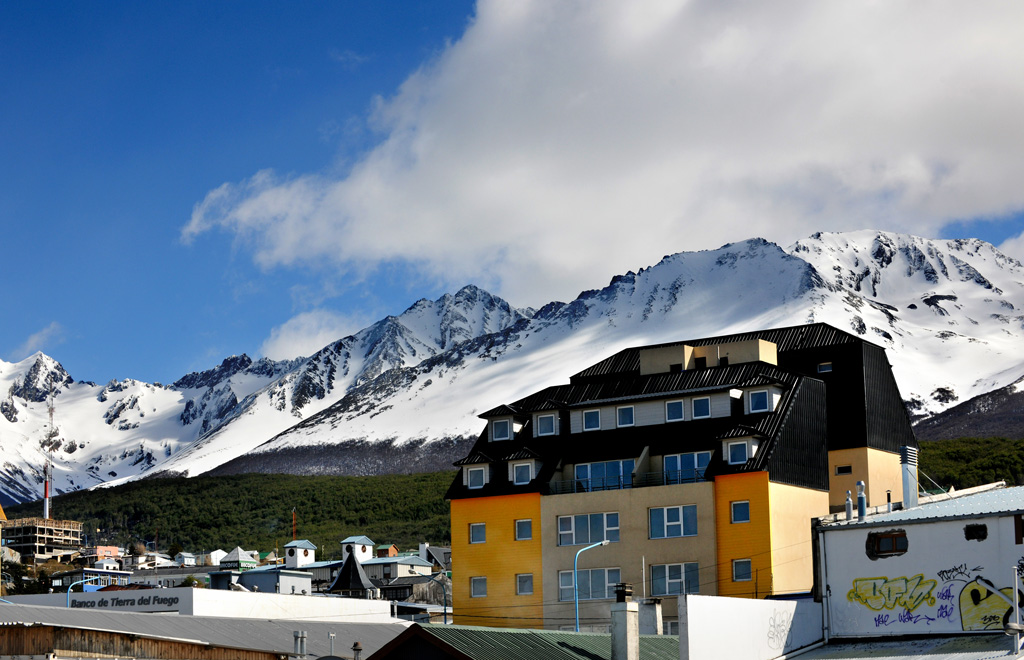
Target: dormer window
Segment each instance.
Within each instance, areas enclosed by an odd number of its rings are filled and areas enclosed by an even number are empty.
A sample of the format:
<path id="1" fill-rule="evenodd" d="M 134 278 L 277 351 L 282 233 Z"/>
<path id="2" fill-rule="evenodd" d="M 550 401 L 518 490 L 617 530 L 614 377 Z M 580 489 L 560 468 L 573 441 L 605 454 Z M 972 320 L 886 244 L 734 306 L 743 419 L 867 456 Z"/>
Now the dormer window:
<path id="1" fill-rule="evenodd" d="M 728 461 L 730 465 L 735 465 L 747 463 L 748 458 L 748 444 L 744 441 L 739 442 L 732 442 L 728 444 Z"/>
<path id="2" fill-rule="evenodd" d="M 547 414 L 545 415 L 541 415 L 537 417 L 537 435 L 542 436 L 555 435 L 555 416 L 552 414 Z"/>
<path id="3" fill-rule="evenodd" d="M 600 430 L 601 425 L 600 418 L 600 410 L 594 409 L 596 410 L 587 410 L 583 412 L 583 431 L 591 431 Z"/>
<path id="4" fill-rule="evenodd" d="M 482 489 L 486 482 L 486 467 L 471 467 L 467 469 L 467 486 L 471 489 Z"/>
<path id="5" fill-rule="evenodd" d="M 496 441 L 509 440 L 511 437 L 511 425 L 510 421 L 506 419 L 492 421 L 491 440 Z"/>
<path id="6" fill-rule="evenodd" d="M 633 406 L 624 406 L 617 408 L 617 427 L 629 427 L 634 425 L 634 410 Z"/>
<path id="7" fill-rule="evenodd" d="M 749 409 L 751 413 L 766 412 L 770 410 L 770 403 L 769 392 L 766 390 L 757 390 L 749 393 Z"/>
<path id="8" fill-rule="evenodd" d="M 513 481 L 515 485 L 527 485 L 532 479 L 532 463 L 518 463 L 513 465 Z"/>
<path id="9" fill-rule="evenodd" d="M 693 419 L 711 418 L 711 404 L 710 397 L 700 397 L 692 399 L 692 409 Z"/>
<path id="10" fill-rule="evenodd" d="M 817 373 L 828 373 L 832 372 L 833 368 L 832 362 L 822 362 L 817 365 Z"/>
<path id="11" fill-rule="evenodd" d="M 678 400 L 676 401 L 668 401 L 666 404 L 666 421 L 669 422 L 682 421 L 684 418 L 683 400 Z"/>

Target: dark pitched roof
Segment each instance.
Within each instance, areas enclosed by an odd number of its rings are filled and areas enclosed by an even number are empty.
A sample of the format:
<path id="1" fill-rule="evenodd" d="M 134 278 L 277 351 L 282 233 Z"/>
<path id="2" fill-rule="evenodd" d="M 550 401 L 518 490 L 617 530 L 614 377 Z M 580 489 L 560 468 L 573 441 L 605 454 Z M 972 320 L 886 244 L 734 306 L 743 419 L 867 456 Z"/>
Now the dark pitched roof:
<path id="1" fill-rule="evenodd" d="M 349 553 L 341 567 L 336 578 L 329 588 L 327 592 L 370 590 L 375 588 L 374 584 L 367 577 L 354 553 Z"/>
<path id="2" fill-rule="evenodd" d="M 611 636 L 607 634 L 452 625 L 414 624 L 372 656 L 374 660 L 385 660 L 392 657 L 409 657 L 408 653 L 425 647 L 433 650 L 440 657 L 476 660 L 601 660 L 611 658 Z M 677 660 L 679 656 L 679 637 L 670 635 L 641 635 L 639 639 L 641 660 Z"/>

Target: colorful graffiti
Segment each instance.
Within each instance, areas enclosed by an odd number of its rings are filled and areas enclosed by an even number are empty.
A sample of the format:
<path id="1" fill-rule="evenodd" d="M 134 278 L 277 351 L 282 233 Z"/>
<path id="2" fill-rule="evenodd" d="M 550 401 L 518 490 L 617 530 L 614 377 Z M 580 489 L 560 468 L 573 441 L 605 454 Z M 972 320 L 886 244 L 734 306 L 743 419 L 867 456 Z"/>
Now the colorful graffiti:
<path id="1" fill-rule="evenodd" d="M 963 631 L 1001 630 L 1009 618 L 1012 608 L 1014 589 L 1010 587 L 999 589 L 1000 594 L 994 593 L 987 585 L 979 582 L 985 578 L 978 578 L 964 586 L 959 595 L 959 603 L 961 623 Z M 1019 591 L 1017 597 L 1018 607 L 1024 602 Z"/>
<path id="2" fill-rule="evenodd" d="M 1013 610 L 1014 587 L 999 588 L 977 573 L 982 567 L 968 568 L 965 563 L 937 573 L 944 584 L 937 592 L 938 581 L 924 578 L 923 573 L 910 577 L 874 577 L 853 579 L 853 587 L 847 594 L 848 601 L 859 602 L 873 611 L 900 610 L 893 614 L 882 613 L 874 616 L 875 628 L 901 623 L 919 624 L 930 626 L 936 622 L 956 623 L 956 615 L 960 617 L 960 626 L 963 631 L 1002 630 Z M 913 612 L 923 604 L 938 607 L 935 612 Z M 1024 593 L 1016 591 L 1018 606 L 1024 608 Z"/>
<path id="3" fill-rule="evenodd" d="M 859 601 L 872 610 L 892 609 L 899 607 L 911 612 L 923 603 L 934 605 L 936 600 L 932 593 L 937 585 L 937 580 L 926 580 L 922 573 L 909 578 L 905 577 L 891 578 L 884 577 L 858 578 L 853 581 L 853 588 L 846 594 L 849 601 Z"/>

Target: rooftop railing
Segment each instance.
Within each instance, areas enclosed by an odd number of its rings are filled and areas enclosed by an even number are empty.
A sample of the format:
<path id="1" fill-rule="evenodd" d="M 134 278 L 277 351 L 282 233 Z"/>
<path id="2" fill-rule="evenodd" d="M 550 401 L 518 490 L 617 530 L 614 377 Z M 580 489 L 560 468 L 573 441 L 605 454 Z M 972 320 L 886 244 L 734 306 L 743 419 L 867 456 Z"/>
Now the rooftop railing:
<path id="1" fill-rule="evenodd" d="M 678 484 L 705 482 L 704 470 L 685 470 L 683 471 L 668 471 L 639 473 L 631 477 L 611 477 L 588 479 L 579 479 L 549 482 L 544 493 L 549 495 L 626 489 Z"/>

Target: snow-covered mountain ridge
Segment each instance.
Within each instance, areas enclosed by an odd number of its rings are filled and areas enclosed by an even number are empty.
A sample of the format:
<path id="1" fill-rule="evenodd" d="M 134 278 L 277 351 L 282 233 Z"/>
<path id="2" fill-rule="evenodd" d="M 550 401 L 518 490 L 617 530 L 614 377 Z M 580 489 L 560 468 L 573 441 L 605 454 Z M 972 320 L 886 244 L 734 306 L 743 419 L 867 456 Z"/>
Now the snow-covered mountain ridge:
<path id="1" fill-rule="evenodd" d="M 0 485 L 0 501 L 38 499 L 44 453 L 52 444 L 58 492 L 163 472 L 195 475 L 235 464 L 299 472 L 415 471 L 417 459 L 444 443 L 477 435 L 481 425 L 476 413 L 553 383 L 563 382 L 576 371 L 623 347 L 819 321 L 826 322 L 886 347 L 904 398 L 915 414 L 927 416 L 1019 380 L 1024 373 L 1024 266 L 980 240 L 943 241 L 870 231 L 814 235 L 785 248 L 758 238 L 712 250 L 672 254 L 653 266 L 613 277 L 608 287 L 583 292 L 570 303 L 551 302 L 538 310 L 520 309 L 472 285 L 434 301 L 420 300 L 400 315 L 388 317 L 307 357 L 283 363 L 234 355 L 212 370 L 186 375 L 168 387 L 128 380 L 99 385 L 75 382 L 56 361 L 41 353 L 15 364 L 0 362 Z M 415 448 L 390 465 L 384 460 L 369 468 L 365 458 L 384 446 Z M 56 436 L 50 441 L 46 400 L 53 382 Z"/>

